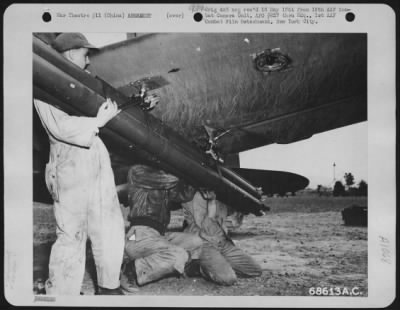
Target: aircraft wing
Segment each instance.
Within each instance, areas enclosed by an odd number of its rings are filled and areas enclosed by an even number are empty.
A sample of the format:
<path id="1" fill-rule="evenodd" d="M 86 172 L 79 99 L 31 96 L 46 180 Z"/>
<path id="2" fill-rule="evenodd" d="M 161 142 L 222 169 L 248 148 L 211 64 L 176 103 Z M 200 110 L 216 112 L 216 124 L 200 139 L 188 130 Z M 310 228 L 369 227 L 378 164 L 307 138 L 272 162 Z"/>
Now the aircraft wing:
<path id="1" fill-rule="evenodd" d="M 289 143 L 308 138 L 314 134 L 367 120 L 367 38 L 365 34 L 339 34 L 235 33 L 205 33 L 199 34 L 182 33 L 178 34 L 147 34 L 105 47 L 91 57 L 91 70 L 117 88 L 127 88 L 136 82 L 148 78 L 162 77 L 169 83 L 152 91 L 161 96 L 161 102 L 152 113 L 164 123 L 172 127 L 190 141 L 204 149 L 210 148 L 210 137 L 214 149 L 223 155 L 236 153 L 272 143 Z"/>

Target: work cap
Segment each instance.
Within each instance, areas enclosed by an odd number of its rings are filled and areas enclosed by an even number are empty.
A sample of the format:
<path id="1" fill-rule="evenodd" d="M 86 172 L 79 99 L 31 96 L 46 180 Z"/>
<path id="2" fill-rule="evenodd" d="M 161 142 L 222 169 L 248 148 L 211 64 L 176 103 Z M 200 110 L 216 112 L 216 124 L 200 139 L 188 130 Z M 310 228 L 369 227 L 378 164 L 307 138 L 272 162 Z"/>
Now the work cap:
<path id="1" fill-rule="evenodd" d="M 146 165 L 137 164 L 132 166 L 128 172 L 128 183 L 136 185 L 138 187 L 142 188 L 155 190 L 156 189 L 164 189 L 162 190 L 170 189 L 174 187 L 178 184 L 179 179 L 177 177 L 162 170 L 151 167 Z"/>
<path id="2" fill-rule="evenodd" d="M 54 49 L 61 53 L 68 50 L 74 49 L 85 48 L 94 49 L 98 49 L 98 48 L 89 43 L 85 36 L 83 34 L 79 33 L 63 33 L 59 35 L 58 35 L 54 41 L 53 40 L 52 46 Z"/>

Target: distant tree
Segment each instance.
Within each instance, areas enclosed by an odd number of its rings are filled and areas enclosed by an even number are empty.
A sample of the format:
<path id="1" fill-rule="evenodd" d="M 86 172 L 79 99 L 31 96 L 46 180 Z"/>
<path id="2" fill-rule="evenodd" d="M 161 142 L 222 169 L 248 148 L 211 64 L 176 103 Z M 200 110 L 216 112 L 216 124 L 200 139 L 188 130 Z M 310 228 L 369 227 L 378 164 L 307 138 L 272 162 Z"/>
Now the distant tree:
<path id="1" fill-rule="evenodd" d="M 359 196 L 359 193 L 358 188 L 354 187 L 349 187 L 347 191 L 346 190 L 346 195 L 349 196 Z"/>
<path id="2" fill-rule="evenodd" d="M 368 192 L 368 184 L 363 180 L 361 180 L 358 185 L 358 194 L 361 196 L 367 196 Z"/>
<path id="3" fill-rule="evenodd" d="M 317 188 L 317 192 L 320 197 L 321 195 L 321 193 L 322 185 L 318 185 Z"/>
<path id="4" fill-rule="evenodd" d="M 350 173 L 345 173 L 344 177 L 346 186 L 349 188 L 353 185 L 354 185 L 354 176 L 349 172 Z"/>
<path id="5" fill-rule="evenodd" d="M 344 196 L 345 194 L 345 188 L 343 184 L 341 183 L 343 182 L 337 181 L 334 186 L 333 192 L 333 196 Z"/>

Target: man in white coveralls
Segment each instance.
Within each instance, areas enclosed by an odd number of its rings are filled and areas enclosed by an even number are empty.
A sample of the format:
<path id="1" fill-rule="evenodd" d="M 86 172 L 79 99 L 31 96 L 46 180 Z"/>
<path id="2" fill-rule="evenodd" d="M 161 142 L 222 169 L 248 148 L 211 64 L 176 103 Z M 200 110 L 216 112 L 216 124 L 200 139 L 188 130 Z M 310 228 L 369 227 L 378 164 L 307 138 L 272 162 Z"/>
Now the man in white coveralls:
<path id="1" fill-rule="evenodd" d="M 125 237 L 124 223 L 117 195 L 114 178 L 108 151 L 98 135 L 99 129 L 115 116 L 119 111 L 116 104 L 109 99 L 100 106 L 96 117 L 81 117 L 71 116 L 45 102 L 34 99 L 34 106 L 49 137 L 50 143 L 50 154 L 45 173 L 46 183 L 54 201 L 54 210 L 57 226 L 57 239 L 52 247 L 49 265 L 49 277 L 46 283 L 46 293 L 57 295 L 79 295 L 84 275 L 85 267 L 86 243 L 88 236 L 91 241 L 93 254 L 96 266 L 98 287 L 97 294 L 102 295 L 119 295 L 124 294 L 120 288 L 120 273 L 124 250 Z M 56 37 L 51 46 L 67 59 L 84 70 L 89 63 L 88 53 L 90 49 L 95 49 L 81 33 L 63 33 Z"/>

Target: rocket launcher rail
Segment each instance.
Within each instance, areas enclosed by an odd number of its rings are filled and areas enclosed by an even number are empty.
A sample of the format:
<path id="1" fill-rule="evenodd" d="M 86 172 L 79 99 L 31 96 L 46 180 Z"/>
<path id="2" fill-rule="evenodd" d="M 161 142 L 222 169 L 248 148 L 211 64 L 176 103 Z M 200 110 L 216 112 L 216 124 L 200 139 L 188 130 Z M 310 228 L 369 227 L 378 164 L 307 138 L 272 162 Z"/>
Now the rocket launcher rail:
<path id="1" fill-rule="evenodd" d="M 221 200 L 236 209 L 244 213 L 253 213 L 257 215 L 262 215 L 261 210 L 267 210 L 260 200 L 261 196 L 257 189 L 244 179 L 227 168 L 220 165 L 218 172 L 213 161 L 183 138 L 152 115 L 144 112 L 139 107 L 134 106 L 121 112 L 108 123 L 102 131 L 104 135 L 114 139 L 118 136 L 118 143 L 125 149 L 139 148 L 153 156 L 154 160 L 167 170 L 197 186 L 214 189 Z M 50 97 L 57 98 L 56 104 L 53 99 L 48 102 L 70 113 L 73 111 L 78 115 L 95 116 L 101 103 L 105 101 L 104 87 L 105 82 L 89 74 L 67 60 L 36 37 L 33 37 L 33 69 L 34 97 L 46 101 Z M 107 95 L 118 103 L 122 103 L 130 99 L 107 84 Z"/>

